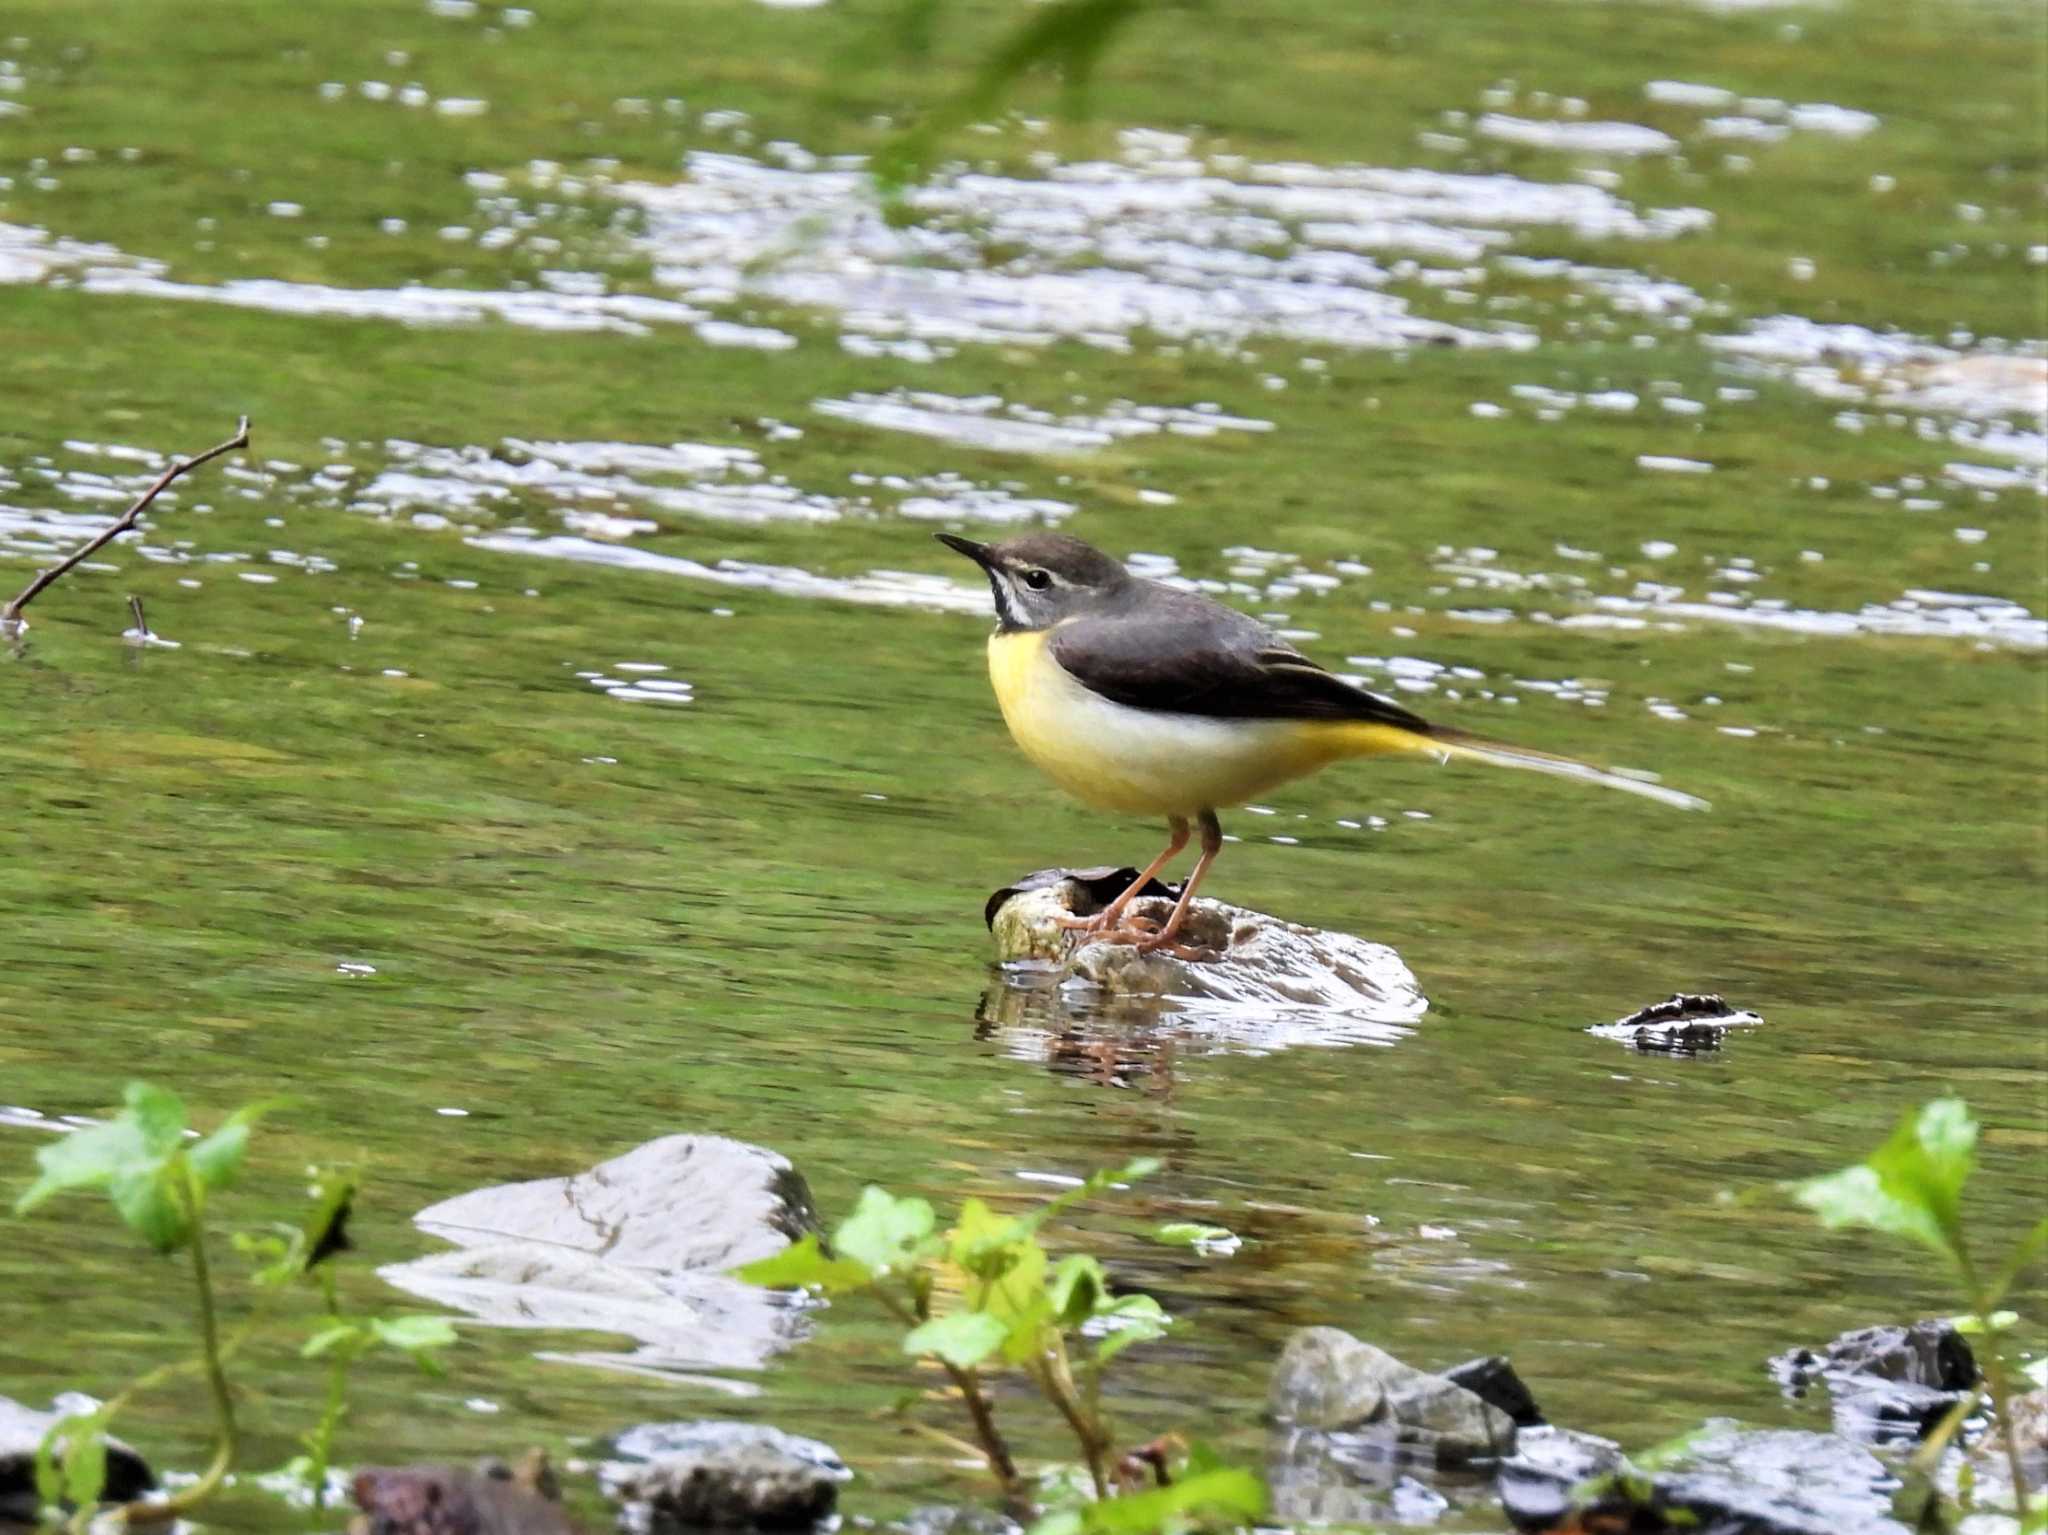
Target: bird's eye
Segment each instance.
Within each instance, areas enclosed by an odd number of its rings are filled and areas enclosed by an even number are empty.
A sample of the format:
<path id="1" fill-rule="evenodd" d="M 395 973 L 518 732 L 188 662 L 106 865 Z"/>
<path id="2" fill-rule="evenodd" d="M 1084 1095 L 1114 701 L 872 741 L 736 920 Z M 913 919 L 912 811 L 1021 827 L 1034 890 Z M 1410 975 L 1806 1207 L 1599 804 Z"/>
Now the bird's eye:
<path id="1" fill-rule="evenodd" d="M 1024 580 L 1027 586 L 1036 591 L 1044 591 L 1052 585 L 1052 575 L 1047 571 L 1039 567 L 1025 571 Z"/>

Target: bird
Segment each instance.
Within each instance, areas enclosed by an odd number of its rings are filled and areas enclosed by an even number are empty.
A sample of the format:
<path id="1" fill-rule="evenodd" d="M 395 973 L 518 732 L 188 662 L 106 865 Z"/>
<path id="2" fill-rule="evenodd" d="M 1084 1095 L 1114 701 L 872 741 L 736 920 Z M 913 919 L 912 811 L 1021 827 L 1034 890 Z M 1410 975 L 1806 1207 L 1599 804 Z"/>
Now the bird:
<path id="1" fill-rule="evenodd" d="M 1067 919 L 1085 942 L 1102 940 L 1198 956 L 1176 944 L 1198 887 L 1221 851 L 1223 836 L 1217 813 L 1344 759 L 1393 754 L 1476 760 L 1606 785 L 1688 810 L 1707 808 L 1705 801 L 1657 783 L 1440 726 L 1323 668 L 1259 620 L 1206 596 L 1136 575 L 1117 560 L 1075 537 L 1041 530 L 985 544 L 945 531 L 935 537 L 982 568 L 993 595 L 997 622 L 988 642 L 988 671 L 1002 715 L 1019 749 L 1058 785 L 1093 809 L 1166 819 L 1168 846 L 1118 896 L 1093 917 Z M 1198 826 L 1200 853 L 1164 925 L 1124 916 L 1131 902 L 1184 848 Z"/>

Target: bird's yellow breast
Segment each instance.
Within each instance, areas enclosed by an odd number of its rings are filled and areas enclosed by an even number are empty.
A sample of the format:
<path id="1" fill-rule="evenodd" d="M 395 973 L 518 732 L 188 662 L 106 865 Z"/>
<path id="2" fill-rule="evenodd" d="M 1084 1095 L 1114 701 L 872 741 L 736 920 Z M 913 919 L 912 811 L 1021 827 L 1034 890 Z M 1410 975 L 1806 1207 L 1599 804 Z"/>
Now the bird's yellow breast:
<path id="1" fill-rule="evenodd" d="M 1346 756 L 1418 750 L 1428 744 L 1407 732 L 1387 726 L 1338 721 L 1220 718 L 1132 708 L 1084 688 L 1052 655 L 1049 631 L 998 633 L 989 639 L 989 675 L 1005 721 L 1021 750 L 1059 785 L 1089 805 L 1121 813 L 1186 816 L 1239 804 Z"/>

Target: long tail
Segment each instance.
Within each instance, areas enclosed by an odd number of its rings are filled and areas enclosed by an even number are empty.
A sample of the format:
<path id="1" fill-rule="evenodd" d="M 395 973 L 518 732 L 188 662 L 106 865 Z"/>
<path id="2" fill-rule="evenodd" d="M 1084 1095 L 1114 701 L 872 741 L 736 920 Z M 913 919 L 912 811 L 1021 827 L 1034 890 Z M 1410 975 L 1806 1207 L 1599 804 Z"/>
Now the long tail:
<path id="1" fill-rule="evenodd" d="M 1426 737 L 1428 749 L 1452 756 L 1534 771 L 1622 790 L 1685 810 L 1709 810 L 1708 801 L 1664 786 L 1649 779 L 1603 769 L 1575 760 L 1499 743 L 1441 727 L 1431 727 Z"/>

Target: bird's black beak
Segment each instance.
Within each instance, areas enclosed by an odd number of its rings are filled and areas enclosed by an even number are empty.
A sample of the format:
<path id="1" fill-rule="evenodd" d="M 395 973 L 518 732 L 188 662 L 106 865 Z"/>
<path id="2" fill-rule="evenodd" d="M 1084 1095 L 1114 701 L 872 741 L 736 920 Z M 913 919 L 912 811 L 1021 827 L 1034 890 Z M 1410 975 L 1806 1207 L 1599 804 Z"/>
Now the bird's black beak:
<path id="1" fill-rule="evenodd" d="M 972 560 L 986 570 L 991 568 L 992 552 L 988 546 L 951 533 L 940 532 L 934 535 L 937 540 L 957 552 Z"/>

